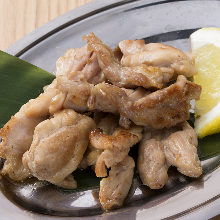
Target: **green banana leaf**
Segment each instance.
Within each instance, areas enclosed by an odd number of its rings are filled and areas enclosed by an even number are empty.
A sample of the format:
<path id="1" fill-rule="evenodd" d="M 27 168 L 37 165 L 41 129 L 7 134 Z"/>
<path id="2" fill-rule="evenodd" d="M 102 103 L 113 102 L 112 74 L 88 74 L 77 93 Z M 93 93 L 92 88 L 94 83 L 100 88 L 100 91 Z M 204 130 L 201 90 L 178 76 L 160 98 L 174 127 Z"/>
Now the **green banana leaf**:
<path id="1" fill-rule="evenodd" d="M 84 170 L 77 169 L 77 170 L 73 172 L 74 179 L 76 180 L 77 184 L 77 188 L 75 189 L 69 189 L 59 188 L 60 191 L 68 193 L 81 191 L 91 189 L 97 188 L 99 187 L 101 178 L 96 177 L 95 173 L 90 167 Z"/>
<path id="2" fill-rule="evenodd" d="M 19 110 L 21 106 L 29 100 L 29 99 L 37 97 L 42 91 L 43 86 L 51 83 L 55 76 L 50 73 L 18 58 L 10 55 L 0 50 L 0 127 L 2 127 L 10 118 L 13 115 Z M 218 155 L 220 152 L 220 133 L 218 134 L 212 135 L 199 140 L 199 155 L 202 160 Z M 97 178 L 91 170 L 87 170 L 83 171 L 78 170 L 74 172 L 74 176 L 78 183 L 79 188 L 77 190 L 82 190 L 98 186 L 100 178 Z M 131 154 L 135 159 L 137 152 L 135 151 L 136 147 L 132 147 Z M 192 114 L 190 121 L 193 125 L 194 116 Z"/>
<path id="3" fill-rule="evenodd" d="M 18 58 L 10 55 L 0 50 L 0 127 L 2 127 L 10 118 L 13 115 L 20 109 L 20 107 L 30 99 L 37 97 L 43 90 L 44 86 L 51 83 L 55 76 L 50 73 Z"/>
<path id="4" fill-rule="evenodd" d="M 220 155 L 220 133 L 218 133 L 202 138 L 203 139 L 198 139 L 198 151 L 200 159 L 201 160 L 205 160 L 218 155 L 219 153 Z M 192 127 L 194 127 L 194 123 L 195 119 L 194 114 L 191 113 L 190 116 L 189 122 Z"/>
<path id="5" fill-rule="evenodd" d="M 203 160 L 213 157 L 220 154 L 220 133 L 216 133 L 218 134 L 211 135 L 198 140 L 198 148 L 200 159 Z"/>

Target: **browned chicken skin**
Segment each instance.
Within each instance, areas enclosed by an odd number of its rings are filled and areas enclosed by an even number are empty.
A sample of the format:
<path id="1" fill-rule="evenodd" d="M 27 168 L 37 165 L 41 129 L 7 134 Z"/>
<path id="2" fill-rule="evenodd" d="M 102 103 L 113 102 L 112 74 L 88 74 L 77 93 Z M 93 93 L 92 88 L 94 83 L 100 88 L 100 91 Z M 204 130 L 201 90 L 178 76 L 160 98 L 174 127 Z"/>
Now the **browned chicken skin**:
<path id="1" fill-rule="evenodd" d="M 63 77 L 58 78 L 58 89 L 68 94 L 64 104 L 64 108 L 72 108 L 76 110 L 81 110 L 85 111 L 90 110 L 97 110 L 117 114 L 117 113 L 133 121 L 135 124 L 160 129 L 166 127 L 168 128 L 189 119 L 190 100 L 194 99 L 198 99 L 202 88 L 198 85 L 189 81 L 183 76 L 179 75 L 176 83 L 175 83 L 166 88 L 157 91 L 136 100 L 131 99 L 124 90 L 116 86 L 105 83 L 96 84 L 95 86 L 87 83 L 81 83 L 73 82 Z"/>
<path id="2" fill-rule="evenodd" d="M 160 129 L 166 127 L 171 127 L 183 121 L 188 120 L 189 116 L 190 102 L 191 99 L 198 99 L 201 91 L 201 87 L 191 82 L 186 80 L 185 76 L 178 76 L 177 82 L 168 87 L 152 93 L 146 96 L 135 101 L 130 100 L 123 90 L 117 87 L 110 85 L 102 83 L 95 86 L 95 92 L 98 98 L 105 97 L 105 101 L 109 100 L 109 103 L 112 103 L 112 106 L 116 106 L 119 113 L 124 116 L 132 120 L 135 124 L 139 125 L 148 126 L 153 128 Z M 95 109 L 100 106 L 95 105 Z"/>

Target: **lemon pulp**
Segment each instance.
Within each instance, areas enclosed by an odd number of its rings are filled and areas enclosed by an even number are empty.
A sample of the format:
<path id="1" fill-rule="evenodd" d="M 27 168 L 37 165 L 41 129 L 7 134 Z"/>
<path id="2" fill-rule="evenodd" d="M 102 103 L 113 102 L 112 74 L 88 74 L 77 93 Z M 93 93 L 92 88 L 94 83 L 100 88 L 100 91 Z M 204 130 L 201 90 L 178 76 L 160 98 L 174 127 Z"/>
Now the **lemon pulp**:
<path id="1" fill-rule="evenodd" d="M 195 32 L 190 36 L 191 40 L 191 44 L 192 52 L 195 58 L 195 63 L 198 73 L 194 77 L 194 82 L 202 86 L 202 90 L 200 100 L 197 100 L 195 106 L 195 113 L 196 117 L 195 124 L 195 129 L 197 134 L 200 138 L 216 133 L 220 132 L 220 28 L 212 28 L 202 28 Z"/>
<path id="2" fill-rule="evenodd" d="M 219 48 L 212 44 L 207 44 L 209 45 L 205 45 L 200 48 L 196 50 L 195 57 L 195 64 L 198 72 L 194 77 L 194 82 L 200 85 L 202 85 L 202 91 L 200 96 L 200 100 L 196 101 L 195 110 L 196 116 L 200 116 L 205 114 L 215 107 L 220 101 L 220 48 Z"/>

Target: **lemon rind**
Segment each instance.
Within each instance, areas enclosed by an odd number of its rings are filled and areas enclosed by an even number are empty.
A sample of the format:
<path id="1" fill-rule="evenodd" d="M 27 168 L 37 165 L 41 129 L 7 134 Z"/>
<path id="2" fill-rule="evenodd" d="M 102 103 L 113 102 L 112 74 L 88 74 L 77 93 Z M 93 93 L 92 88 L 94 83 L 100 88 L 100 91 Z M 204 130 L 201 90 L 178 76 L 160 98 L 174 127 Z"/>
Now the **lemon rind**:
<path id="1" fill-rule="evenodd" d="M 196 119 L 195 122 L 195 128 L 197 135 L 201 138 L 205 137 L 205 136 L 220 132 L 220 101 L 214 108 L 202 116 Z"/>
<path id="2" fill-rule="evenodd" d="M 212 44 L 219 48 L 220 48 L 220 28 L 210 27 L 208 28 L 203 28 L 196 31 L 192 34 L 191 34 L 190 38 L 191 42 L 191 49 L 193 53 L 198 49 L 203 46 L 208 44 Z"/>

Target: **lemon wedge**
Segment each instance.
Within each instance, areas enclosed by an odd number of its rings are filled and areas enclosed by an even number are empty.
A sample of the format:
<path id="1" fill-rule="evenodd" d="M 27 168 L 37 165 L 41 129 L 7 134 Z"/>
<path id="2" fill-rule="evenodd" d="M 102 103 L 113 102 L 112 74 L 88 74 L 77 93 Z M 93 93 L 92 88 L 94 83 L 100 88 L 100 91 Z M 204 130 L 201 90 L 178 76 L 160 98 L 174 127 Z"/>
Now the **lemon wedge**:
<path id="1" fill-rule="evenodd" d="M 195 124 L 195 128 L 197 135 L 201 138 L 205 137 L 205 136 L 220 132 L 220 28 L 202 28 L 195 32 L 190 36 L 192 53 L 195 58 L 195 63 L 198 73 L 194 77 L 194 82 L 202 86 L 202 90 L 200 100 L 196 101 L 195 108 L 195 113 L 196 117 Z"/>

